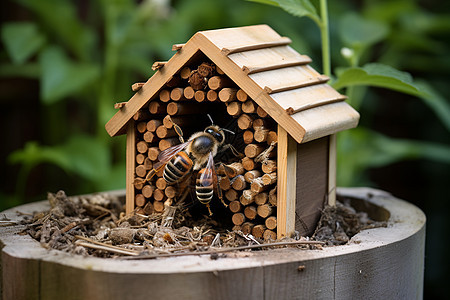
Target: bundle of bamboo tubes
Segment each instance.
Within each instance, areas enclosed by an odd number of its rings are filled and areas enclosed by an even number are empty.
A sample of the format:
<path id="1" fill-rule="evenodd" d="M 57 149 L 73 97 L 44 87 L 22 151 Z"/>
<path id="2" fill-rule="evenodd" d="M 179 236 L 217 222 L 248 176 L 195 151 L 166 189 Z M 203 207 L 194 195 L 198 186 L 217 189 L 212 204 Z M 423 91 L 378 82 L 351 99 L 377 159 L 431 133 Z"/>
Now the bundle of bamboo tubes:
<path id="1" fill-rule="evenodd" d="M 158 155 L 162 151 L 181 142 L 173 124 L 179 125 L 183 129 L 195 126 L 195 114 L 207 114 L 211 109 L 211 103 L 224 103 L 230 119 L 235 117 L 240 133 L 235 136 L 242 137 L 245 147 L 242 152 L 246 155 L 238 161 L 220 161 L 227 166 L 227 172 L 218 172 L 218 184 L 232 214 L 233 229 L 240 230 L 245 234 L 251 234 L 255 237 L 267 240 L 276 240 L 276 217 L 277 195 L 276 188 L 277 182 L 276 163 L 277 154 L 276 147 L 277 137 L 276 124 L 267 113 L 217 67 L 210 62 L 204 62 L 196 66 L 185 66 L 161 89 L 156 99 L 151 99 L 146 107 L 140 110 L 134 117 L 136 128 L 136 162 L 135 175 L 138 180 L 135 186 L 135 206 L 140 213 L 147 214 L 154 212 L 164 212 L 164 202 L 173 203 L 185 192 L 187 184 L 168 185 L 163 176 L 162 167 L 151 180 L 142 183 L 147 174 L 158 162 Z M 134 84 L 132 89 L 137 92 L 142 85 Z"/>

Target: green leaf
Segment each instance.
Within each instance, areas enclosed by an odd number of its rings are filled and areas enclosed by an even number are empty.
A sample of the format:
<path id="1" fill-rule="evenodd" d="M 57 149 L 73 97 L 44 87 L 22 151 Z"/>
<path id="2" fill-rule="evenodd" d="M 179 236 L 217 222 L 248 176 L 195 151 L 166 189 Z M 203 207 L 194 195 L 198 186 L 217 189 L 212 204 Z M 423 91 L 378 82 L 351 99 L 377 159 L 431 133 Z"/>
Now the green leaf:
<path id="1" fill-rule="evenodd" d="M 386 37 L 389 32 L 389 29 L 387 25 L 383 23 L 377 21 L 369 20 L 353 13 L 345 15 L 340 21 L 339 26 L 339 32 L 342 40 L 346 46 L 356 49 L 363 47 L 368 47 L 382 40 Z"/>
<path id="2" fill-rule="evenodd" d="M 1 31 L 2 41 L 4 43 L 7 53 L 15 64 L 22 64 L 32 56 L 36 54 L 39 49 L 43 46 L 46 41 L 45 37 L 39 30 L 36 24 L 28 22 L 20 22 L 15 23 L 8 23 L 4 24 Z"/>
<path id="3" fill-rule="evenodd" d="M 64 98 L 85 88 L 99 78 L 100 71 L 97 65 L 78 63 L 72 61 L 67 57 L 62 48 L 55 46 L 46 49 L 42 52 L 39 58 L 42 72 L 41 87 L 41 98 L 44 103 L 49 104 L 56 102 Z"/>
<path id="4" fill-rule="evenodd" d="M 332 84 L 335 89 L 341 89 L 345 87 L 362 85 L 367 86 L 373 86 L 386 88 L 409 94 L 418 96 L 422 93 L 419 87 L 415 85 L 411 76 L 409 73 L 399 71 L 389 66 L 377 63 L 372 63 L 361 67 L 357 67 L 347 68 L 337 74 L 337 80 Z"/>
<path id="5" fill-rule="evenodd" d="M 299 17 L 305 17 L 305 16 L 310 18 L 318 24 L 322 23 L 315 7 L 311 3 L 309 0 L 251 0 L 246 0 L 252 2 L 256 2 L 269 5 L 277 6 L 281 8 L 292 15 Z"/>
<path id="6" fill-rule="evenodd" d="M 339 72 L 336 81 L 332 84 L 334 88 L 339 89 L 352 86 L 372 86 L 391 89 L 397 91 L 415 96 L 421 98 L 425 104 L 429 106 L 439 118 L 450 132 L 450 105 L 446 99 L 425 82 L 414 82 L 410 74 L 405 72 L 402 72 L 386 65 L 376 63 L 372 63 L 362 67 L 348 68 Z"/>
<path id="7" fill-rule="evenodd" d="M 110 170 L 110 161 L 111 159 L 109 150 L 106 144 L 100 142 L 95 138 L 85 135 L 74 135 L 67 140 L 64 144 L 57 146 L 43 146 L 33 141 L 27 143 L 23 149 L 15 151 L 8 157 L 9 162 L 15 164 L 22 164 L 26 169 L 30 169 L 42 163 L 49 163 L 57 166 L 69 173 L 75 174 L 89 181 L 98 181 L 107 176 Z"/>

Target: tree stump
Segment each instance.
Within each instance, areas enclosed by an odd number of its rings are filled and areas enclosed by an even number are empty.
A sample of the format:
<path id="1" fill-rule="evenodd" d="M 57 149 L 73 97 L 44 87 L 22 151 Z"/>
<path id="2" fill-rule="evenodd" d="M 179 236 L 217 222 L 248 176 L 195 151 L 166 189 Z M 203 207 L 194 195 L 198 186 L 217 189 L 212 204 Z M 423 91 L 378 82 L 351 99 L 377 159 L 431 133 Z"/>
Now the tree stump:
<path id="1" fill-rule="evenodd" d="M 388 220 L 388 227 L 364 230 L 353 237 L 348 244 L 342 246 L 326 247 L 321 250 L 302 250 L 290 248 L 248 252 L 231 252 L 226 257 L 214 260 L 208 255 L 189 256 L 136 261 L 115 259 L 104 259 L 78 256 L 59 251 L 45 249 L 28 235 L 17 235 L 25 226 L 19 225 L 0 227 L 1 249 L 1 291 L 3 299 L 201 299 L 415 299 L 423 297 L 423 285 L 425 228 L 425 214 L 415 206 L 381 191 L 366 188 L 356 189 L 338 189 L 338 195 L 351 198 L 353 207 L 367 212 L 374 220 Z M 47 200 L 12 208 L 1 213 L 8 218 L 17 221 L 21 219 L 15 212 L 28 213 L 50 209 Z M 125 191 L 115 192 L 125 196 Z"/>

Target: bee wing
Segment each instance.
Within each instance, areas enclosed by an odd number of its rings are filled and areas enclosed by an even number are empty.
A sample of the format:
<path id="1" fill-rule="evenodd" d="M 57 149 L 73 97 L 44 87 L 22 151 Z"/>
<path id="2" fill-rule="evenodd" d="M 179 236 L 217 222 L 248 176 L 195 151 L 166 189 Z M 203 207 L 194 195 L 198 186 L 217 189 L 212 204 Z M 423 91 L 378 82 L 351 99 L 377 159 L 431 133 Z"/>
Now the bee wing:
<path id="1" fill-rule="evenodd" d="M 176 145 L 165 150 L 159 153 L 158 157 L 157 158 L 160 163 L 164 164 L 166 163 L 175 155 L 186 148 L 191 141 L 189 141 L 184 143 Z"/>
<path id="2" fill-rule="evenodd" d="M 215 171 L 214 162 L 212 154 L 210 152 L 207 164 L 200 177 L 200 184 L 203 186 L 209 186 L 213 183 L 216 172 Z"/>

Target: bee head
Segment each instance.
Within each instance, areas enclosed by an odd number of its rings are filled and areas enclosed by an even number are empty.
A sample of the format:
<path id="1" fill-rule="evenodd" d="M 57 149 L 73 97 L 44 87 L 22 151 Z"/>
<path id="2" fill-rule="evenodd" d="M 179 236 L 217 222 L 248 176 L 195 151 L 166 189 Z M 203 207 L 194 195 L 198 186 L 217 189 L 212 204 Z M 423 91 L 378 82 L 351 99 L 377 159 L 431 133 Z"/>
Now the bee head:
<path id="1" fill-rule="evenodd" d="M 209 134 L 211 135 L 221 144 L 224 142 L 225 138 L 225 137 L 224 133 L 222 129 L 216 125 L 212 125 L 205 128 L 204 132 Z"/>

